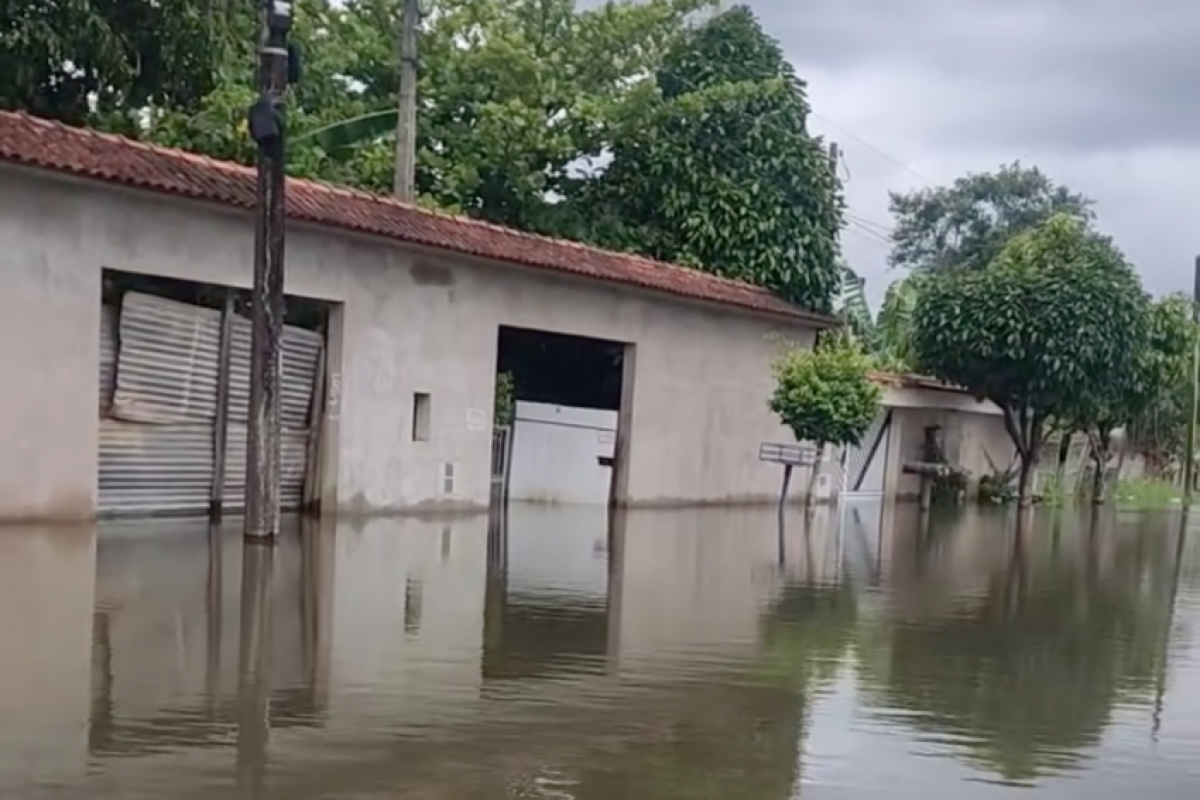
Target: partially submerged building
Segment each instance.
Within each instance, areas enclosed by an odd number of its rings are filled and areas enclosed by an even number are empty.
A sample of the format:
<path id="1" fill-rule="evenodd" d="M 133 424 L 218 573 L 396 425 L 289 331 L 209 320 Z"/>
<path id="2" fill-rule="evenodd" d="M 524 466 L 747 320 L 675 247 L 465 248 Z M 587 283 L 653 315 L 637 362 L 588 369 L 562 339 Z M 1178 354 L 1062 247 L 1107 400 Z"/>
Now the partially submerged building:
<path id="1" fill-rule="evenodd" d="M 611 371 L 591 397 L 561 402 L 545 385 L 526 400 L 542 409 L 593 407 L 612 421 L 585 432 L 569 455 L 544 461 L 545 470 L 560 470 L 563 458 L 580 459 L 577 468 L 606 475 L 607 500 L 632 506 L 774 500 L 779 468 L 758 461 L 758 443 L 791 439 L 766 407 L 772 380 L 768 362 L 784 340 L 807 346 L 835 320 L 797 309 L 759 288 L 644 258 L 538 237 L 317 183 L 291 180 L 288 191 L 288 327 L 283 351 L 285 503 L 362 514 L 483 508 L 489 501 L 493 459 L 493 403 L 498 364 L 588 364 Z M 215 501 L 234 509 L 242 502 L 249 367 L 247 288 L 252 281 L 254 174 L 245 167 L 10 113 L 0 114 L 0 328 L 0 364 L 6 377 L 0 400 L 0 519 L 87 519 L 101 514 L 202 513 Z"/>

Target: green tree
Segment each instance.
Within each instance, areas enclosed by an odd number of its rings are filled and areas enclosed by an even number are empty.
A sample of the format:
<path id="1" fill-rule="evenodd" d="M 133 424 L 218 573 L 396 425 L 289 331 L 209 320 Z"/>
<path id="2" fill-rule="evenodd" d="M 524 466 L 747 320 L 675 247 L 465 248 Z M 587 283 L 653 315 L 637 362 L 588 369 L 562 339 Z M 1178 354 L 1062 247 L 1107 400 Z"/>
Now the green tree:
<path id="1" fill-rule="evenodd" d="M 776 385 L 768 406 L 792 432 L 797 441 L 813 443 L 821 454 L 827 445 L 850 446 L 857 445 L 878 414 L 883 390 L 869 377 L 875 362 L 849 336 L 837 335 L 822 342 L 813 350 L 791 346 L 774 364 Z M 806 498 L 812 498 L 820 462 L 811 472 Z"/>
<path id="2" fill-rule="evenodd" d="M 712 5 L 713 0 L 613 0 L 593 9 L 579 10 L 574 0 L 429 0 L 420 41 L 417 189 L 436 205 L 501 224 L 556 234 L 562 212 L 555 204 L 579 159 L 600 156 L 609 142 L 609 118 L 631 93 L 643 91 L 666 49 L 684 30 L 689 14 Z M 317 145 L 333 164 L 350 163 L 356 186 L 384 192 L 392 187 L 398 65 L 395 33 L 401 0 L 347 0 L 335 32 L 347 54 L 345 76 L 355 88 L 353 103 L 342 106 L 340 117 L 326 115 L 324 124 L 307 129 L 300 138 Z"/>
<path id="3" fill-rule="evenodd" d="M 1135 440 L 1146 437 L 1145 444 L 1154 449 L 1165 449 L 1163 445 L 1174 440 L 1181 451 L 1190 405 L 1187 389 L 1191 379 L 1191 361 L 1197 333 L 1192 317 L 1192 302 L 1184 295 L 1173 295 L 1146 306 L 1140 331 L 1141 340 L 1132 356 L 1132 364 L 1121 368 L 1115 365 L 1104 395 L 1082 406 L 1072 425 L 1089 436 L 1094 470 L 1092 497 L 1097 504 L 1105 499 L 1107 467 L 1112 457 L 1112 433 L 1119 428 L 1125 428 L 1127 438 Z M 1163 463 L 1163 455 L 1147 455 L 1150 464 Z M 1164 435 L 1168 437 L 1158 444 L 1153 437 Z"/>
<path id="4" fill-rule="evenodd" d="M 1144 457 L 1150 470 L 1158 474 L 1173 460 L 1186 457 L 1186 428 L 1191 406 L 1190 391 L 1193 370 L 1192 359 L 1200 332 L 1193 320 L 1193 302 L 1187 295 L 1180 293 L 1162 298 L 1151 307 L 1149 318 L 1149 346 L 1141 367 L 1150 373 L 1144 380 L 1150 396 L 1129 423 L 1127 431 L 1131 447 Z"/>
<path id="5" fill-rule="evenodd" d="M 20 110 L 75 125 L 96 124 L 121 128 L 136 128 L 145 109 L 166 108 L 193 111 L 218 82 L 220 64 L 227 54 L 235 5 L 234 0 L 90 0 L 10 0 L 0 5 L 0 108 Z"/>
<path id="6" fill-rule="evenodd" d="M 936 377 L 965 388 L 999 406 L 1020 462 L 1018 498 L 1022 505 L 1031 502 L 1029 483 L 1051 419 L 1074 419 L 1082 402 L 1105 396 L 1105 386 L 1114 379 L 1114 369 L 1124 368 L 1139 341 L 1145 298 L 1136 274 L 1108 239 L 1093 232 L 1069 215 L 1059 214 L 1038 227 L 1014 237 L 989 268 L 931 277 L 922 282 L 913 315 L 913 348 L 920 363 Z"/>
<path id="7" fill-rule="evenodd" d="M 830 311 L 841 280 L 837 241 L 843 207 L 838 181 L 819 140 L 807 133 L 809 109 L 803 82 L 796 76 L 777 42 L 768 37 L 748 8 L 733 7 L 694 29 L 669 50 L 656 74 L 655 96 L 634 95 L 615 118 L 610 147 L 611 161 L 598 178 L 580 180 L 569 195 L 566 210 L 583 236 L 610 247 L 635 251 L 770 288 L 792 302 L 817 311 Z"/>
<path id="8" fill-rule="evenodd" d="M 893 266 L 916 271 L 979 270 L 987 267 L 1000 253 L 1013 236 L 1038 226 L 1056 214 L 1066 214 L 1083 222 L 1090 222 L 1092 201 L 1054 182 L 1038 169 L 1013 162 L 992 173 L 967 174 L 948 186 L 922 189 L 908 193 L 891 193 L 891 212 L 896 221 L 892 234 L 894 245 L 890 260 Z"/>

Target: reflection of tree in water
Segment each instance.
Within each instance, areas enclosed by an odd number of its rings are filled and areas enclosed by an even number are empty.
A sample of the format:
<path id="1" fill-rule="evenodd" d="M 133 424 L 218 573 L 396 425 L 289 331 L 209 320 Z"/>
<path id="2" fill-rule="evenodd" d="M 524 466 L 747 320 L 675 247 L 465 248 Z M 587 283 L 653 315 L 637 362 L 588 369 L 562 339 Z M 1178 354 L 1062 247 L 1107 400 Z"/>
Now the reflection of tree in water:
<path id="1" fill-rule="evenodd" d="M 699 687 L 678 697 L 678 706 L 667 713 L 655 713 L 656 720 L 640 720 L 636 744 L 630 741 L 617 760 L 591 758 L 591 769 L 584 768 L 575 796 L 581 800 L 613 800 L 617 798 L 637 798 L 641 800 L 724 800 L 738 796 L 763 800 L 786 800 L 792 795 L 803 716 L 803 699 L 788 689 L 741 684 L 732 680 L 728 683 Z"/>
<path id="2" fill-rule="evenodd" d="M 798 761 L 808 698 L 816 686 L 830 681 L 849 649 L 856 619 L 852 593 L 839 587 L 789 585 L 763 617 L 763 647 L 758 665 L 749 682 L 730 675 L 730 682 L 686 692 L 687 713 L 663 719 L 654 741 L 637 750 L 620 770 L 609 771 L 600 782 L 604 789 L 594 797 L 705 798 L 753 797 L 757 800 L 784 800 L 792 795 L 799 767 Z"/>
<path id="3" fill-rule="evenodd" d="M 849 653 L 854 640 L 857 621 L 856 597 L 846 585 L 829 585 L 792 583 L 785 586 L 764 618 L 764 649 L 759 674 L 761 679 L 770 684 L 789 686 L 804 694 L 817 690 L 831 681 Z"/>
<path id="4" fill-rule="evenodd" d="M 891 624 L 878 631 L 877 650 L 863 660 L 861 677 L 878 705 L 902 711 L 902 720 L 942 739 L 948 738 L 964 748 L 970 760 L 1013 782 L 1027 782 L 1072 768 L 1082 757 L 1081 751 L 1097 744 L 1109 721 L 1114 704 L 1151 689 L 1162 653 L 1162 626 L 1167 623 L 1162 590 L 1147 598 L 1142 590 L 1150 551 L 1141 535 L 1116 542 L 1117 553 L 1100 566 L 1092 539 L 1077 561 L 1055 559 L 1043 569 L 1031 569 L 1025 545 L 1015 547 L 1012 559 L 990 584 L 982 604 L 969 612 L 916 624 Z M 1160 533 L 1150 538 L 1169 546 L 1170 537 Z M 1169 575 L 1158 570 L 1158 581 L 1169 584 Z"/>

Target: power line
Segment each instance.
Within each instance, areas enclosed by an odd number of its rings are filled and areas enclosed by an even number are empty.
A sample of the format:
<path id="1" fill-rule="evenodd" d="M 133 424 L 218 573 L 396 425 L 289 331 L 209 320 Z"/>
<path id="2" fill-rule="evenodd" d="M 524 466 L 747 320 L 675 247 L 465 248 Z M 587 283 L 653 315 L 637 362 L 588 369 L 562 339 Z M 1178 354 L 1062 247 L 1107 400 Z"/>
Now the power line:
<path id="1" fill-rule="evenodd" d="M 850 139 L 888 161 L 898 166 L 903 170 L 929 184 L 937 184 L 935 180 L 917 171 L 903 160 L 892 155 L 871 143 L 834 121 L 814 111 L 809 111 L 810 116 L 821 121 L 840 132 Z"/>
<path id="2" fill-rule="evenodd" d="M 874 243 L 882 245 L 890 249 L 893 244 L 892 240 L 888 237 L 881 234 L 872 229 L 854 223 L 850 220 L 845 229 L 846 231 L 857 234 L 862 237 L 869 239 Z"/>
<path id="3" fill-rule="evenodd" d="M 892 228 L 885 224 L 876 222 L 870 219 L 847 210 L 844 215 L 848 222 L 857 224 L 887 238 L 892 237 Z"/>

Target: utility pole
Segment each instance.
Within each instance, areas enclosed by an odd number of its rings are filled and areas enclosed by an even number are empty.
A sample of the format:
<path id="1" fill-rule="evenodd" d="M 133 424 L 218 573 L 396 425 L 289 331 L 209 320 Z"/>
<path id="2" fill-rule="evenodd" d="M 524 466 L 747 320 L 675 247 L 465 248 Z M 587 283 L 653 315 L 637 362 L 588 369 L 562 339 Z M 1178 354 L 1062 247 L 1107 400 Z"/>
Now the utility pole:
<path id="1" fill-rule="evenodd" d="M 257 217 L 252 304 L 252 333 L 245 529 L 246 539 L 272 542 L 279 532 L 281 443 L 280 426 L 281 342 L 285 312 L 284 288 L 285 218 L 285 118 L 283 100 L 289 80 L 297 75 L 298 67 L 290 53 L 287 36 L 291 27 L 293 4 L 290 0 L 261 0 L 262 29 L 258 78 L 259 97 L 249 110 L 249 130 L 257 145 Z"/>
<path id="2" fill-rule="evenodd" d="M 400 65 L 394 184 L 394 195 L 402 201 L 411 202 L 415 199 L 416 129 L 418 60 L 418 43 L 417 38 L 421 15 L 420 0 L 403 0 L 400 29 Z"/>
<path id="3" fill-rule="evenodd" d="M 1193 365 L 1185 452 L 1183 502 L 1186 506 L 1192 502 L 1195 459 L 1196 417 L 1200 409 L 1200 339 L 1198 339 L 1193 351 Z M 1200 327 L 1200 256 L 1196 256 L 1194 267 L 1194 283 L 1192 305 L 1194 326 Z M 1192 335 L 1197 336 L 1195 330 Z"/>

